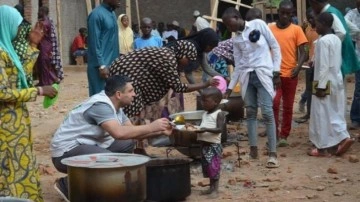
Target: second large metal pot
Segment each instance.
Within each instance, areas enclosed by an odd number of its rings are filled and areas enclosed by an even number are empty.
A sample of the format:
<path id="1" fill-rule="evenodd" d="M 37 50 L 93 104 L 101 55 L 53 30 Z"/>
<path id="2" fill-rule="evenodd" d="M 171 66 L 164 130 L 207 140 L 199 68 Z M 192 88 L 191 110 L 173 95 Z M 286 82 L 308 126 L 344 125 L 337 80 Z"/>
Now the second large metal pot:
<path id="1" fill-rule="evenodd" d="M 229 113 L 227 116 L 227 120 L 236 122 L 242 120 L 244 117 L 244 102 L 241 95 L 238 93 L 233 93 L 230 95 L 231 96 L 227 98 L 228 102 L 223 104 L 220 104 L 220 108 L 224 111 L 230 112 Z M 196 97 L 197 104 L 196 106 L 197 110 L 201 110 L 202 109 L 201 102 L 201 97 L 200 95 Z"/>
<path id="2" fill-rule="evenodd" d="M 149 158 L 145 156 L 133 154 L 111 153 L 105 153 L 99 154 L 84 155 L 63 159 L 62 163 L 68 166 L 69 192 L 69 197 L 70 201 L 77 202 L 83 201 L 90 202 L 133 202 L 144 201 L 146 198 L 146 169 L 145 165 L 149 160 Z"/>
<path id="3" fill-rule="evenodd" d="M 156 159 L 152 159 L 148 162 L 146 166 L 147 174 L 147 200 L 160 202 L 167 201 L 171 202 L 180 201 L 184 201 L 191 193 L 190 165 L 191 160 L 186 158 L 158 158 Z"/>

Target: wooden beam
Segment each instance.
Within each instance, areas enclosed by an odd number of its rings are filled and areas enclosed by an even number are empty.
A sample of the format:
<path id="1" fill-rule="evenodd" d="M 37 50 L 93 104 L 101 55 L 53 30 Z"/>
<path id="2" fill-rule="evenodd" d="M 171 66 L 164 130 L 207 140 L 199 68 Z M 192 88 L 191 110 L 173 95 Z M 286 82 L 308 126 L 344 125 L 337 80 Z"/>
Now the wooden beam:
<path id="1" fill-rule="evenodd" d="M 222 22 L 222 19 L 219 18 L 215 18 L 211 16 L 205 15 L 202 16 L 202 17 L 209 20 L 213 21 Z"/>
<path id="2" fill-rule="evenodd" d="M 87 12 L 88 16 L 91 12 L 92 10 L 92 4 L 91 0 L 86 0 L 86 4 Z"/>
<path id="3" fill-rule="evenodd" d="M 131 8 L 131 0 L 126 0 L 126 14 L 128 17 L 129 21 L 129 25 L 131 28 L 132 24 L 131 21 L 132 23 Z"/>
<path id="4" fill-rule="evenodd" d="M 301 0 L 297 0 L 296 2 L 297 6 L 296 5 L 297 11 L 296 15 L 297 13 L 297 18 L 300 23 L 302 20 L 302 16 L 301 9 L 302 11 L 301 6 Z"/>
<path id="5" fill-rule="evenodd" d="M 210 13 L 213 11 L 215 3 L 216 0 L 210 0 Z"/>
<path id="6" fill-rule="evenodd" d="M 237 5 L 235 7 L 238 11 L 241 3 L 241 0 L 237 0 L 236 4 L 237 2 Z"/>
<path id="7" fill-rule="evenodd" d="M 56 0 L 56 4 L 57 20 L 57 32 L 58 46 L 59 50 L 60 58 L 62 58 L 62 33 L 61 26 L 62 28 L 61 23 L 61 2 L 60 0 Z"/>
<path id="8" fill-rule="evenodd" d="M 232 4 L 242 6 L 248 8 L 253 8 L 253 7 L 242 3 L 238 3 L 230 0 L 219 0 L 221 1 Z"/>
<path id="9" fill-rule="evenodd" d="M 302 15 L 302 19 L 303 20 L 299 21 L 299 25 L 301 26 L 305 20 L 306 18 L 306 9 L 307 9 L 306 5 L 306 1 L 302 1 L 301 3 L 301 7 L 302 11 L 301 10 Z"/>
<path id="10" fill-rule="evenodd" d="M 211 16 L 213 18 L 217 18 L 218 10 L 219 0 L 215 0 L 213 7 L 212 13 Z M 210 27 L 215 30 L 216 30 L 216 22 L 215 20 L 211 20 L 210 25 Z"/>
<path id="11" fill-rule="evenodd" d="M 140 28 L 140 18 L 139 5 L 138 0 L 136 0 L 136 7 L 137 17 L 138 25 Z"/>

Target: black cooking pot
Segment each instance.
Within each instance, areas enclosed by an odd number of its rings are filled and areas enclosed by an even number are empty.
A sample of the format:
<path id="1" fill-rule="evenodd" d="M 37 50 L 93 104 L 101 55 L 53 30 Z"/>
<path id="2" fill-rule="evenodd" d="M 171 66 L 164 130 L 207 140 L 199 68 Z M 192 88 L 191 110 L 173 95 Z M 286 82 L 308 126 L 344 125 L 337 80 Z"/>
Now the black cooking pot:
<path id="1" fill-rule="evenodd" d="M 182 201 L 186 199 L 191 193 L 190 168 L 190 164 L 191 160 L 186 158 L 156 158 L 151 160 L 146 164 L 147 188 L 147 201 L 169 202 Z"/>

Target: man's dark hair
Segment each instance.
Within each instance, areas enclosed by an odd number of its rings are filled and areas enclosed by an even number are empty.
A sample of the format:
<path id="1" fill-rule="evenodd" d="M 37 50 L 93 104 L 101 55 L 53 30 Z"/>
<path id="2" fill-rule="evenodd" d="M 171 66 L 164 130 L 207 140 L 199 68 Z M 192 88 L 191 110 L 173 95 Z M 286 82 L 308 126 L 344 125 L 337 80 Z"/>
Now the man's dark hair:
<path id="1" fill-rule="evenodd" d="M 41 10 L 47 15 L 49 14 L 49 8 L 45 6 L 43 6 L 38 9 Z"/>
<path id="2" fill-rule="evenodd" d="M 88 29 L 83 27 L 79 29 L 79 33 L 85 33 L 87 30 Z"/>
<path id="3" fill-rule="evenodd" d="M 221 92 L 218 88 L 214 87 L 208 87 L 210 88 L 206 88 L 202 90 L 201 95 L 205 97 L 209 97 L 213 99 L 215 102 L 220 103 L 220 100 L 221 102 L 223 96 Z"/>
<path id="4" fill-rule="evenodd" d="M 327 12 L 324 12 L 320 14 L 317 18 L 317 22 L 319 22 L 321 24 L 325 25 L 327 27 L 331 28 L 334 20 L 333 15 Z"/>
<path id="5" fill-rule="evenodd" d="M 238 9 L 237 11 L 237 9 L 233 7 L 228 7 L 230 8 L 227 8 L 224 12 L 222 16 L 222 18 L 231 17 L 235 17 L 242 18 L 240 13 Z"/>
<path id="6" fill-rule="evenodd" d="M 284 0 L 280 2 L 279 7 L 280 8 L 281 7 L 285 7 L 289 6 L 290 7 L 294 7 L 294 5 L 292 1 L 288 0 Z"/>
<path id="7" fill-rule="evenodd" d="M 126 84 L 132 81 L 131 80 L 129 77 L 121 75 L 115 75 L 108 77 L 105 83 L 105 94 L 108 96 L 113 96 L 117 91 L 124 92 Z"/>

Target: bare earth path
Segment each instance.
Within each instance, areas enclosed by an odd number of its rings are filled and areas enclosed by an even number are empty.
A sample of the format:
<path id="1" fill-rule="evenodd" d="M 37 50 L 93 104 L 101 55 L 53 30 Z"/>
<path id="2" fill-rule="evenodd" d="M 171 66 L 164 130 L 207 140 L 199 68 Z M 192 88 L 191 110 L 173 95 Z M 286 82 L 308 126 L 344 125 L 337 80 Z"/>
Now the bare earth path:
<path id="1" fill-rule="evenodd" d="M 320 158 L 306 156 L 306 151 L 311 145 L 308 140 L 308 123 L 298 125 L 295 124 L 289 139 L 290 146 L 286 148 L 279 148 L 278 152 L 280 163 L 280 168 L 274 169 L 266 169 L 264 165 L 267 156 L 262 155 L 258 161 L 248 161 L 246 157 L 248 150 L 247 141 L 240 141 L 242 155 L 241 168 L 237 167 L 236 146 L 228 146 L 224 148 L 225 155 L 223 159 L 224 166 L 221 177 L 220 186 L 220 198 L 215 200 L 209 200 L 204 196 L 200 196 L 200 191 L 208 188 L 200 186 L 207 183 L 201 176 L 201 170 L 194 164 L 191 169 L 192 194 L 188 197 L 186 201 L 256 201 L 260 202 L 273 201 L 304 201 L 345 202 L 360 201 L 360 162 L 351 163 L 349 157 L 354 161 L 358 160 L 360 149 L 360 143 L 356 142 L 349 152 L 342 157 Z M 41 168 L 41 179 L 44 199 L 48 202 L 58 202 L 63 201 L 53 188 L 54 179 L 63 175 L 56 171 L 51 162 L 49 147 L 49 143 L 54 132 L 70 109 L 85 99 L 88 95 L 86 71 L 85 67 L 65 67 L 66 78 L 61 85 L 58 103 L 49 109 L 42 109 L 42 98 L 33 103 L 28 104 L 31 113 L 36 155 Z M 186 109 L 195 110 L 194 93 L 185 96 Z M 165 156 L 165 148 L 148 148 L 149 153 Z M 348 87 L 348 100 L 351 101 L 354 83 L 351 78 Z M 304 87 L 302 78 L 299 82 L 297 100 Z M 259 138 L 259 147 L 263 148 L 267 138 Z M 246 133 L 245 123 L 241 123 L 238 132 Z M 294 106 L 294 117 L 302 116 L 297 110 L 297 102 Z M 171 157 L 183 156 L 175 150 L 170 153 Z M 359 131 L 351 131 L 356 136 Z M 235 129 L 231 125 L 228 130 Z"/>

